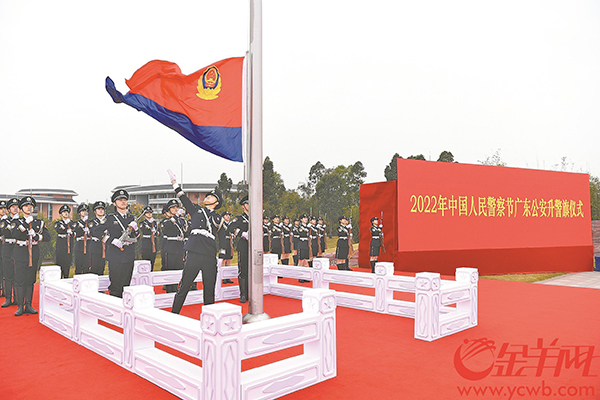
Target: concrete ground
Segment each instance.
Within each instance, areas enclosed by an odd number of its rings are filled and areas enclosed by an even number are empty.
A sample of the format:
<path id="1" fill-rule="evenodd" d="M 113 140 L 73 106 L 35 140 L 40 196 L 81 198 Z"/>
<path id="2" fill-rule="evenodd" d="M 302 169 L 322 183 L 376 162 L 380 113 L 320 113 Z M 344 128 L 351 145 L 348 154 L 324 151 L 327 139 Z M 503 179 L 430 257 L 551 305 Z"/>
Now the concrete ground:
<path id="1" fill-rule="evenodd" d="M 536 282 L 534 283 L 543 284 L 565 286 L 576 287 L 591 288 L 600 289 L 600 271 L 592 271 L 588 272 L 571 273 L 551 278 L 546 280 Z"/>

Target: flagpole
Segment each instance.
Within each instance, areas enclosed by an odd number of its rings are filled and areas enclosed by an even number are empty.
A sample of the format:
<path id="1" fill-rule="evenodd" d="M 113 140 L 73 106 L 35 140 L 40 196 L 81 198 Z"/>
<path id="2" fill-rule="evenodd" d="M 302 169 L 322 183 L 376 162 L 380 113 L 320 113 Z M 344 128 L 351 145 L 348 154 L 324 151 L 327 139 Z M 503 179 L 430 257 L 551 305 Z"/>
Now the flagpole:
<path id="1" fill-rule="evenodd" d="M 249 258 L 249 313 L 243 316 L 243 321 L 247 323 L 270 319 L 263 309 L 263 262 L 262 221 L 263 197 L 262 188 L 263 184 L 262 173 L 262 45 L 262 0 L 250 0 L 250 60 L 249 64 L 250 74 L 251 122 L 249 138 L 250 151 L 249 170 L 250 235 Z"/>

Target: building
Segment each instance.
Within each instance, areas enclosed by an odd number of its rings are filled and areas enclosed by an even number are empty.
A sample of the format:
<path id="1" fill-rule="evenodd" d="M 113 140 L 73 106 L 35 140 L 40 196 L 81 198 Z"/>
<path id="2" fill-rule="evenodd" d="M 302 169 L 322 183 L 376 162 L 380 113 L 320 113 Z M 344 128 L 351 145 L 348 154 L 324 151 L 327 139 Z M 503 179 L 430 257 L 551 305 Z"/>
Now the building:
<path id="1" fill-rule="evenodd" d="M 164 184 L 160 185 L 123 185 L 115 187 L 112 191 L 112 193 L 122 189 L 127 191 L 130 197 L 130 201 L 136 202 L 144 206 L 151 206 L 155 213 L 160 213 L 164 205 L 171 199 L 177 198 L 171 184 Z M 185 183 L 180 185 L 192 202 L 197 204 L 202 202 L 206 196 L 210 191 L 214 190 L 217 185 L 214 183 Z M 237 185 L 233 184 L 231 190 L 236 191 Z"/>
<path id="2" fill-rule="evenodd" d="M 70 206 L 72 210 L 71 214 L 72 216 L 73 209 L 77 207 L 77 202 L 72 198 L 78 195 L 77 193 L 71 190 L 63 189 L 22 189 L 14 194 L 0 194 L 0 199 L 7 200 L 14 197 L 21 198 L 27 196 L 31 196 L 36 200 L 37 206 L 35 211 L 35 215 L 53 220 L 60 218 L 59 210 L 62 205 L 66 205 Z"/>

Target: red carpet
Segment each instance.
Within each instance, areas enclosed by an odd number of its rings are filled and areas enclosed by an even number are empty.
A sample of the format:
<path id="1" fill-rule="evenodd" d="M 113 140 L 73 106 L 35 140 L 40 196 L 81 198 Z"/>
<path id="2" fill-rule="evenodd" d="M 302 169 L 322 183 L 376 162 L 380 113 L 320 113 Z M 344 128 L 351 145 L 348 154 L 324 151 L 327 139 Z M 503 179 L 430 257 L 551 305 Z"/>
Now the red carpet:
<path id="1" fill-rule="evenodd" d="M 519 399 L 542 398 L 543 391 L 567 399 L 600 399 L 600 290 L 487 280 L 480 280 L 479 326 L 431 343 L 413 339 L 413 320 L 339 307 L 337 311 L 338 349 L 338 372 L 336 378 L 287 396 L 286 399 L 430 399 L 490 398 Z M 13 317 L 16 307 L 0 309 L 0 365 L 1 371 L 0 400 L 22 399 L 176 399 L 172 395 L 39 324 L 37 315 Z M 461 377 L 455 368 L 454 355 L 464 341 L 482 338 L 493 340 L 496 347 L 491 358 L 489 352 L 462 362 L 475 371 L 493 365 L 494 369 L 489 375 L 473 382 Z M 273 317 L 301 311 L 301 301 L 265 295 L 265 311 Z M 273 359 L 265 356 L 257 360 L 246 360 L 242 368 L 249 369 Z M 199 317 L 201 306 L 185 306 L 184 315 Z M 299 353 L 302 348 L 295 348 L 274 356 L 280 358 Z M 539 341 L 546 350 L 537 349 Z M 490 390 L 503 392 L 495 396 Z M 575 351 L 580 353 L 574 363 Z M 471 392 L 461 394 L 458 389 Z"/>

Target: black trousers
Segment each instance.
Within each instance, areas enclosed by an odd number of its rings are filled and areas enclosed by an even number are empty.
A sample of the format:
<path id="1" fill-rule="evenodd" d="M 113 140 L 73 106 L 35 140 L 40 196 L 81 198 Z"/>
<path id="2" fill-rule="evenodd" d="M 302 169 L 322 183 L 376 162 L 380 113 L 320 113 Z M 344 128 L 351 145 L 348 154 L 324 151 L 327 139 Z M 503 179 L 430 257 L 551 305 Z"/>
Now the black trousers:
<path id="1" fill-rule="evenodd" d="M 89 250 L 85 253 L 82 251 L 75 251 L 75 274 L 82 274 L 89 273 L 90 269 L 90 254 Z"/>
<path id="2" fill-rule="evenodd" d="M 183 254 L 169 253 L 165 253 L 165 258 L 163 261 L 163 266 L 162 270 L 180 270 L 184 269 Z M 171 284 L 169 285 L 165 285 L 165 289 L 167 293 L 173 293 L 177 291 L 177 284 Z"/>
<path id="3" fill-rule="evenodd" d="M 61 267 L 61 272 L 62 278 L 69 278 L 70 269 L 72 262 L 72 253 L 67 253 L 66 251 L 56 250 L 56 264 Z"/>
<path id="4" fill-rule="evenodd" d="M 217 271 L 217 261 L 216 256 L 209 256 L 192 252 L 187 252 L 181 281 L 174 299 L 172 310 L 173 313 L 179 313 L 184 303 L 191 286 L 200 271 L 202 271 L 203 295 L 204 305 L 214 304 L 215 290 Z"/>
<path id="5" fill-rule="evenodd" d="M 109 294 L 113 296 L 122 298 L 123 292 L 123 288 L 130 285 L 133 272 L 134 263 L 133 260 L 130 262 L 108 262 L 109 272 L 109 277 L 110 283 L 109 288 Z"/>
<path id="6" fill-rule="evenodd" d="M 11 254 L 10 254 L 6 251 L 5 250 L 3 256 L 2 260 L 3 274 L 3 279 L 10 282 L 14 281 L 15 270 L 14 261 Z"/>
<path id="7" fill-rule="evenodd" d="M 154 265 L 156 257 L 156 251 L 152 252 L 152 248 L 142 248 L 141 251 L 141 259 L 144 260 L 149 260 L 151 263 L 151 270 L 153 270 Z"/>
<path id="8" fill-rule="evenodd" d="M 29 261 L 15 261 L 15 275 L 14 273 L 16 287 L 33 287 L 36 281 L 37 267 L 37 261 L 39 260 L 33 259 L 33 266 L 29 268 Z"/>
<path id="9" fill-rule="evenodd" d="M 91 267 L 89 272 L 100 276 L 104 274 L 105 267 L 106 263 L 106 259 L 102 257 L 102 253 L 91 253 L 91 258 L 90 263 Z"/>

